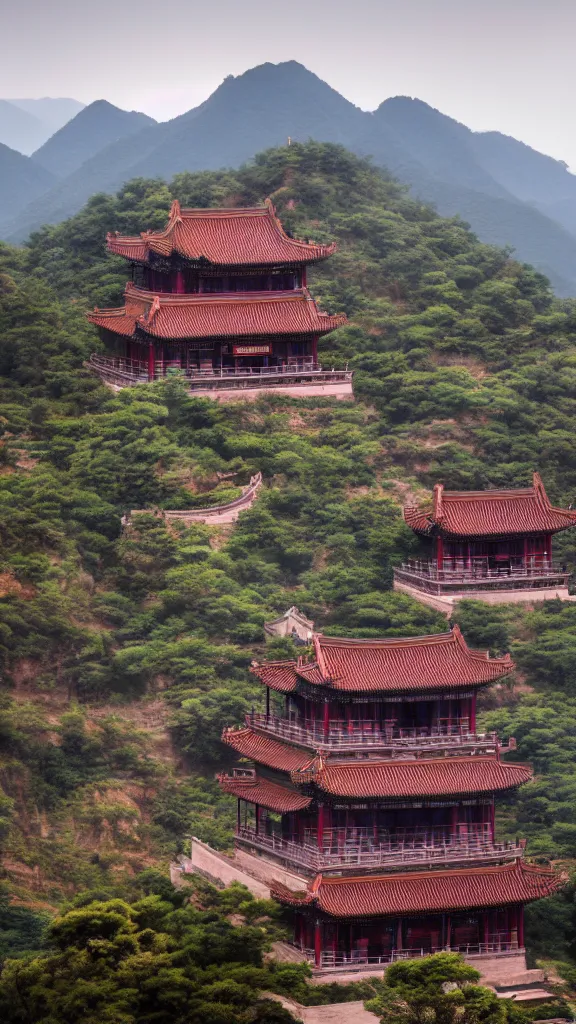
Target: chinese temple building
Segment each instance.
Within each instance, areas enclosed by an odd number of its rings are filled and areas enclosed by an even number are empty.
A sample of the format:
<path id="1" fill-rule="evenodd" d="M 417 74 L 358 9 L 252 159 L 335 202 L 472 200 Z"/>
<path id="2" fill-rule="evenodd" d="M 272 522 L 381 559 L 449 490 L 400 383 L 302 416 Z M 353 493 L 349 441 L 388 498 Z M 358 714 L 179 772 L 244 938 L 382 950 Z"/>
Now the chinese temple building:
<path id="1" fill-rule="evenodd" d="M 106 355 L 92 355 L 89 366 L 107 382 L 119 386 L 134 385 L 176 372 L 185 377 L 192 391 L 206 392 L 282 386 L 307 394 L 323 393 L 352 396 L 351 372 L 323 369 L 318 362 L 318 340 L 346 322 L 345 316 L 331 316 L 319 311 L 306 286 L 307 267 L 330 257 L 336 245 L 319 245 L 290 238 L 283 230 L 270 201 L 258 208 L 183 209 L 174 201 L 166 229 L 133 237 L 108 234 L 107 251 L 124 257 L 132 266 L 132 281 L 127 286 L 122 308 L 95 310 L 87 317 L 97 327 L 106 347 Z"/>
<path id="2" fill-rule="evenodd" d="M 222 790 L 237 797 L 236 855 L 260 877 L 267 879 L 272 896 L 293 912 L 293 943 L 318 971 L 358 969 L 448 948 L 491 963 L 493 973 L 507 964 L 514 975 L 525 972 L 523 905 L 555 892 L 562 882 L 552 871 L 525 863 L 523 841 L 499 842 L 495 834 L 494 808 L 497 795 L 511 792 L 532 778 L 530 766 L 502 761 L 504 750 L 495 734 L 479 734 L 476 727 L 477 692 L 508 675 L 514 666 L 509 656 L 495 658 L 468 648 L 457 626 L 445 634 L 394 640 L 358 640 L 330 638 L 314 632 L 308 652 L 297 660 L 254 664 L 252 670 L 265 688 L 265 711 L 248 715 L 244 727 L 224 730 L 223 740 L 246 761 L 231 774 L 218 776 Z M 284 710 L 273 709 L 283 695 Z"/>
<path id="3" fill-rule="evenodd" d="M 431 503 L 422 507 L 405 506 L 404 521 L 429 544 L 431 557 L 411 561 L 395 571 L 395 589 L 406 592 L 437 609 L 449 612 L 456 601 L 466 597 L 493 603 L 530 601 L 557 597 L 567 600 L 569 572 L 552 561 L 552 535 L 576 525 L 576 511 L 555 508 L 551 505 L 540 476 L 534 472 L 532 488 L 503 491 L 447 492 L 440 483 L 435 486 Z"/>

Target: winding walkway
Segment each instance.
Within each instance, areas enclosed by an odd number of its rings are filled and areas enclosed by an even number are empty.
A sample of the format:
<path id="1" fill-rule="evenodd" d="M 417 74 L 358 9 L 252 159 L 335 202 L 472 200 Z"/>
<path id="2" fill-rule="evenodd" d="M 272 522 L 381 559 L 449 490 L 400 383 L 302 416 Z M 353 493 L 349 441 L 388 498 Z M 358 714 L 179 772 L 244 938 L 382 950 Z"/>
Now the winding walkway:
<path id="1" fill-rule="evenodd" d="M 232 523 L 237 520 L 241 512 L 251 507 L 257 496 L 262 484 L 262 473 L 259 472 L 251 478 L 248 486 L 244 488 L 240 497 L 226 504 L 202 509 L 174 510 L 155 510 L 147 509 L 131 510 L 130 514 L 123 519 L 123 525 L 128 525 L 133 516 L 147 514 L 153 514 L 167 522 L 181 522 L 187 525 L 194 522 L 217 525 Z"/>

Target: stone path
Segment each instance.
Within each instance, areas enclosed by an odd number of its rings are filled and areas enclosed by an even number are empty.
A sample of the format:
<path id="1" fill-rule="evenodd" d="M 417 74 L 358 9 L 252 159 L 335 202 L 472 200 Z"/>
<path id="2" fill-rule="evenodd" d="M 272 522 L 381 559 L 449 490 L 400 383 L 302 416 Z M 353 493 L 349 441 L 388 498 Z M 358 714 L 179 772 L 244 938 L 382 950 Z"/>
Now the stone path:
<path id="1" fill-rule="evenodd" d="M 365 1009 L 362 1001 L 330 1004 L 324 1006 L 306 1007 L 295 1001 L 273 993 L 262 993 L 262 997 L 272 999 L 280 1003 L 304 1024 L 377 1024 L 378 1018 Z"/>

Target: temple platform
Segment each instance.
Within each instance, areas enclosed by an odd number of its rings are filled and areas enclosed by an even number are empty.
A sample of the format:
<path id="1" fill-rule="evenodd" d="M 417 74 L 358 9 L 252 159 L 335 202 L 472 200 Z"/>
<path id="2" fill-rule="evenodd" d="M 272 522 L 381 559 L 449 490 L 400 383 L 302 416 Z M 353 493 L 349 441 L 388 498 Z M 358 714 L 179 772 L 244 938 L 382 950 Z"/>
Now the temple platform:
<path id="1" fill-rule="evenodd" d="M 450 617 L 456 604 L 462 600 L 470 600 L 481 601 L 488 604 L 520 603 L 529 604 L 546 600 L 557 599 L 564 601 L 576 601 L 576 595 L 570 595 L 567 586 L 549 586 L 535 588 L 517 589 L 455 589 L 448 593 L 434 593 L 402 578 L 399 570 L 395 570 L 393 589 L 397 592 L 403 593 Z"/>
<path id="2" fill-rule="evenodd" d="M 191 395 L 221 401 L 253 401 L 267 393 L 280 391 L 287 396 L 299 398 L 322 397 L 345 399 L 353 399 L 352 371 L 325 369 L 319 365 L 301 366 L 263 367 L 238 370 L 230 369 L 193 371 L 187 370 L 178 370 L 173 374 L 186 383 Z M 85 367 L 95 374 L 106 384 L 117 389 L 135 386 L 170 376 L 170 368 L 156 366 L 152 378 L 143 365 L 125 358 L 92 354 Z"/>

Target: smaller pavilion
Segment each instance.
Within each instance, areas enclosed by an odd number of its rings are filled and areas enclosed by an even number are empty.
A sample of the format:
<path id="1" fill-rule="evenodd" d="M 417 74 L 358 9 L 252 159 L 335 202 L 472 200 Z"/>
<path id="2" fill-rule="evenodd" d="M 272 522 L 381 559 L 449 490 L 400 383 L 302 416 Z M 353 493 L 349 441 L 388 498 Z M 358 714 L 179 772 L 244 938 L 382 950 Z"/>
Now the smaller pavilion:
<path id="1" fill-rule="evenodd" d="M 552 553 L 552 535 L 576 525 L 576 510 L 555 508 L 550 502 L 539 474 L 534 472 L 532 487 L 513 490 L 445 491 L 442 484 L 435 484 L 432 501 L 423 507 L 405 506 L 404 520 L 427 544 L 430 554 L 404 564 L 394 572 L 394 587 L 448 614 L 457 601 L 466 597 L 493 603 L 520 602 L 558 598 L 569 601 L 568 582 L 570 574 L 565 567 L 554 563 Z"/>

